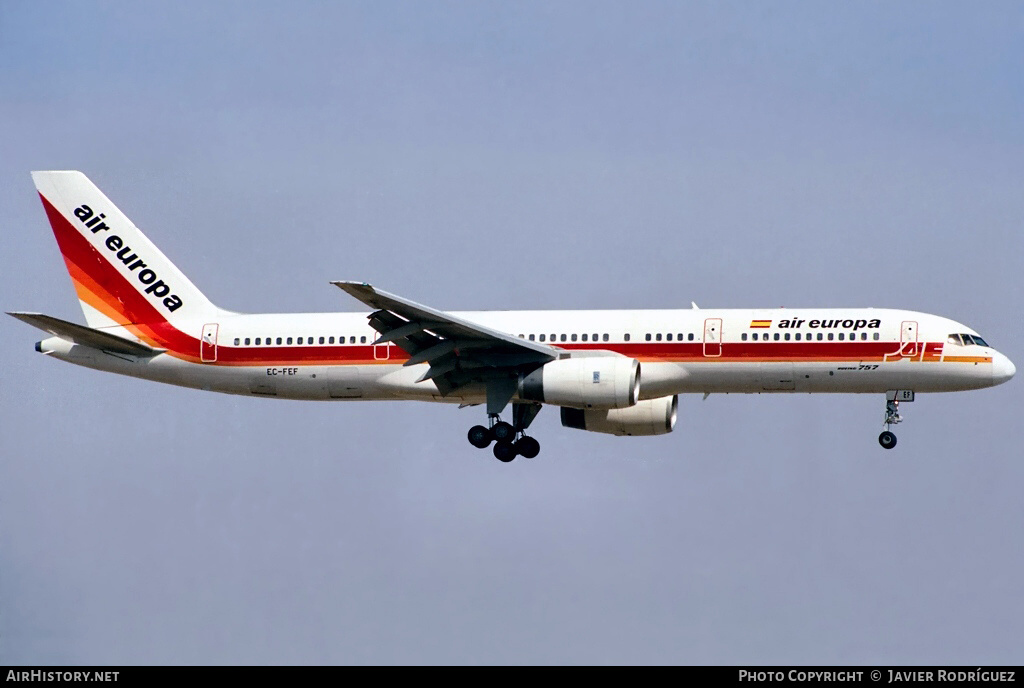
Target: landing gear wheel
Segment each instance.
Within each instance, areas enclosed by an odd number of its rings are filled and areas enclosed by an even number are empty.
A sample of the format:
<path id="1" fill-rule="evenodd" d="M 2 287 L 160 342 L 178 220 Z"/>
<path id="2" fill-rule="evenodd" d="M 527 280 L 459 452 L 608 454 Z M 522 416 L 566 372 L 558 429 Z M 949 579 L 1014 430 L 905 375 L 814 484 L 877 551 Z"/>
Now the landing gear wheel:
<path id="1" fill-rule="evenodd" d="M 515 435 L 515 431 L 512 425 L 503 421 L 499 421 L 493 425 L 490 431 L 494 439 L 499 442 L 511 442 Z"/>
<path id="2" fill-rule="evenodd" d="M 539 442 L 534 438 L 524 436 L 513 445 L 517 453 L 525 458 L 530 459 L 534 458 L 539 454 L 540 448 Z"/>
<path id="3" fill-rule="evenodd" d="M 491 444 L 492 440 L 491 431 L 485 427 L 480 425 L 475 425 L 468 431 L 468 441 L 474 446 L 481 449 L 485 448 Z"/>
<path id="4" fill-rule="evenodd" d="M 505 441 L 498 441 L 493 448 L 493 454 L 498 460 L 506 463 L 511 461 L 516 457 L 517 453 L 516 449 L 511 442 Z"/>
<path id="5" fill-rule="evenodd" d="M 895 434 L 888 430 L 882 432 L 879 436 L 878 440 L 881 446 L 886 449 L 891 449 L 897 445 L 897 438 Z"/>

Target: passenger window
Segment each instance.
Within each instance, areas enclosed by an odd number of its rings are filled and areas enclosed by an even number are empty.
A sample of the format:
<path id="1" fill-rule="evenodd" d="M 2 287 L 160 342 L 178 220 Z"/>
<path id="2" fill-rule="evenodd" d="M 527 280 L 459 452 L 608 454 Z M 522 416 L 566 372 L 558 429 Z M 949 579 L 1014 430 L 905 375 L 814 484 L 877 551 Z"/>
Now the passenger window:
<path id="1" fill-rule="evenodd" d="M 575 333 L 571 335 L 571 341 L 576 342 L 577 340 L 577 333 L 576 335 Z"/>
<path id="2" fill-rule="evenodd" d="M 360 339 L 360 343 L 361 343 L 365 344 L 367 340 L 366 336 L 361 336 Z"/>
<path id="3" fill-rule="evenodd" d="M 663 334 L 659 333 L 657 335 L 656 333 L 655 339 L 658 341 L 662 341 L 662 335 Z"/>
<path id="4" fill-rule="evenodd" d="M 684 336 L 682 333 L 678 333 L 677 335 L 677 339 L 678 341 L 682 341 L 684 340 Z"/>
<path id="5" fill-rule="evenodd" d="M 828 333 L 827 339 L 830 341 L 833 341 L 834 339 L 834 333 L 830 333 L 832 332 Z"/>
<path id="6" fill-rule="evenodd" d="M 673 336 L 672 333 L 668 333 L 667 335 L 666 333 L 666 339 L 667 341 L 671 341 L 673 340 Z"/>
<path id="7" fill-rule="evenodd" d="M 625 335 L 624 333 L 624 340 L 625 342 L 629 342 L 630 340 L 630 334 L 626 333 Z"/>
<path id="8" fill-rule="evenodd" d="M 780 339 L 780 333 L 774 333 L 774 339 L 775 341 L 779 341 Z"/>
<path id="9" fill-rule="evenodd" d="M 652 335 L 649 333 L 648 332 L 645 336 L 645 341 L 651 341 L 652 339 Z"/>
<path id="10" fill-rule="evenodd" d="M 561 334 L 560 339 L 561 342 L 566 342 L 567 340 L 567 335 L 565 334 Z"/>
<path id="11" fill-rule="evenodd" d="M 234 345 L 237 346 L 241 343 L 240 342 L 239 338 L 234 338 Z"/>
<path id="12" fill-rule="evenodd" d="M 553 333 L 550 336 L 550 341 L 552 342 L 556 342 L 557 340 L 557 335 Z"/>
<path id="13" fill-rule="evenodd" d="M 244 339 L 244 344 L 247 346 L 249 346 L 251 342 L 251 339 L 247 337 L 247 338 Z"/>
<path id="14" fill-rule="evenodd" d="M 748 337 L 747 333 L 742 333 L 741 336 L 741 340 L 743 341 L 747 341 Z"/>
<path id="15" fill-rule="evenodd" d="M 588 340 L 588 334 L 585 333 L 581 335 L 581 338 L 583 342 L 587 342 Z"/>
<path id="16" fill-rule="evenodd" d="M 279 345 L 283 344 L 282 343 L 282 339 L 281 337 L 277 337 L 276 342 Z"/>
<path id="17" fill-rule="evenodd" d="M 319 336 L 319 344 L 321 344 L 321 345 L 325 344 L 325 337 L 321 336 L 320 338 Z"/>
<path id="18" fill-rule="evenodd" d="M 839 342 L 840 341 L 844 341 L 844 333 L 840 332 L 838 335 Z"/>
<path id="19" fill-rule="evenodd" d="M 878 340 L 880 339 L 880 333 L 878 332 L 874 332 L 873 335 L 873 339 L 877 341 Z"/>
<path id="20" fill-rule="evenodd" d="M 867 339 L 867 334 L 866 332 L 862 332 L 861 335 L 861 339 L 862 341 L 866 341 Z"/>
<path id="21" fill-rule="evenodd" d="M 795 338 L 796 341 L 800 341 L 801 339 L 801 333 L 796 333 L 794 338 Z"/>
<path id="22" fill-rule="evenodd" d="M 255 345 L 258 346 L 261 344 L 261 338 L 256 338 L 255 341 Z"/>
<path id="23" fill-rule="evenodd" d="M 791 337 L 791 334 L 788 332 L 784 334 L 784 338 L 786 341 L 790 341 Z"/>
<path id="24" fill-rule="evenodd" d="M 349 341 L 350 344 L 355 344 L 356 342 L 356 337 L 354 336 L 350 336 Z"/>
<path id="25" fill-rule="evenodd" d="M 291 345 L 293 341 L 293 338 L 292 337 L 288 337 L 286 341 L 287 345 Z"/>
<path id="26" fill-rule="evenodd" d="M 335 338 L 334 336 L 330 336 L 328 340 L 328 343 L 332 345 L 335 343 Z"/>
<path id="27" fill-rule="evenodd" d="M 598 334 L 596 333 L 595 332 L 592 336 L 592 337 L 591 341 L 596 342 L 598 341 Z"/>
<path id="28" fill-rule="evenodd" d="M 540 334 L 539 337 L 539 341 L 541 342 L 545 342 L 546 340 L 546 335 L 544 334 Z"/>
<path id="29" fill-rule="evenodd" d="M 694 335 L 693 333 L 689 333 L 687 337 L 688 341 L 694 341 Z"/>
<path id="30" fill-rule="evenodd" d="M 535 341 L 535 336 L 534 334 L 530 334 L 528 338 L 529 340 L 530 341 Z"/>
<path id="31" fill-rule="evenodd" d="M 602 341 L 606 342 L 609 341 L 609 334 L 605 333 L 602 337 Z"/>
<path id="32" fill-rule="evenodd" d="M 314 338 L 312 337 L 308 337 L 307 340 L 307 344 L 312 345 L 314 342 Z"/>
<path id="33" fill-rule="evenodd" d="M 818 341 L 822 341 L 823 339 L 823 333 L 819 332 L 818 334 L 817 332 L 817 337 L 816 337 Z"/>

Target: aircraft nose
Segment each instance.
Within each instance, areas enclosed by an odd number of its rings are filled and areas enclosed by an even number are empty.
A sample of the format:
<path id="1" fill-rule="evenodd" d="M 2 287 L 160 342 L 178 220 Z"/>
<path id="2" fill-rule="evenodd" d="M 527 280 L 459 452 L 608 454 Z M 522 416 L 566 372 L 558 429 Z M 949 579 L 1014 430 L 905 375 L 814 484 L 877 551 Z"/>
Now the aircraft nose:
<path id="1" fill-rule="evenodd" d="M 997 385 L 1008 381 L 1015 375 L 1016 369 L 1014 365 L 1007 356 L 997 352 L 993 356 L 993 383 Z"/>

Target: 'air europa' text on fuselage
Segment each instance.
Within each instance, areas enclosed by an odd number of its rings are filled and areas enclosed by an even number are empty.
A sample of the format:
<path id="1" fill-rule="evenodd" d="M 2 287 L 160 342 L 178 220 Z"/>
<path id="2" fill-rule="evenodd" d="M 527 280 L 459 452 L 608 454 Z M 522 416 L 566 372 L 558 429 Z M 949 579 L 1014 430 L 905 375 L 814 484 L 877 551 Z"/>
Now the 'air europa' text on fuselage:
<path id="1" fill-rule="evenodd" d="M 783 319 L 778 324 L 778 328 L 783 329 L 803 328 L 818 329 L 836 328 L 858 330 L 862 328 L 878 329 L 881 325 L 881 319 L 875 319 L 870 320 L 862 319 L 847 319 L 843 320 L 839 319 L 814 319 L 810 320 L 800 319 Z"/>

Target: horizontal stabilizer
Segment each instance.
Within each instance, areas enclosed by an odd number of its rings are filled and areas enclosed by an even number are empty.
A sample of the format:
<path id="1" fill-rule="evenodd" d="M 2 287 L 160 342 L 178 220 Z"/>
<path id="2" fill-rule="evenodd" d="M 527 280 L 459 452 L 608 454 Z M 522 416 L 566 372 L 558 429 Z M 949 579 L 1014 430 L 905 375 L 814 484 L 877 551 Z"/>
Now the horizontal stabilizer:
<path id="1" fill-rule="evenodd" d="M 122 337 L 38 313 L 8 312 L 11 316 L 51 334 L 76 344 L 100 350 L 143 357 L 151 357 L 164 352 L 166 350 L 153 348 L 146 345 L 126 339 Z"/>

